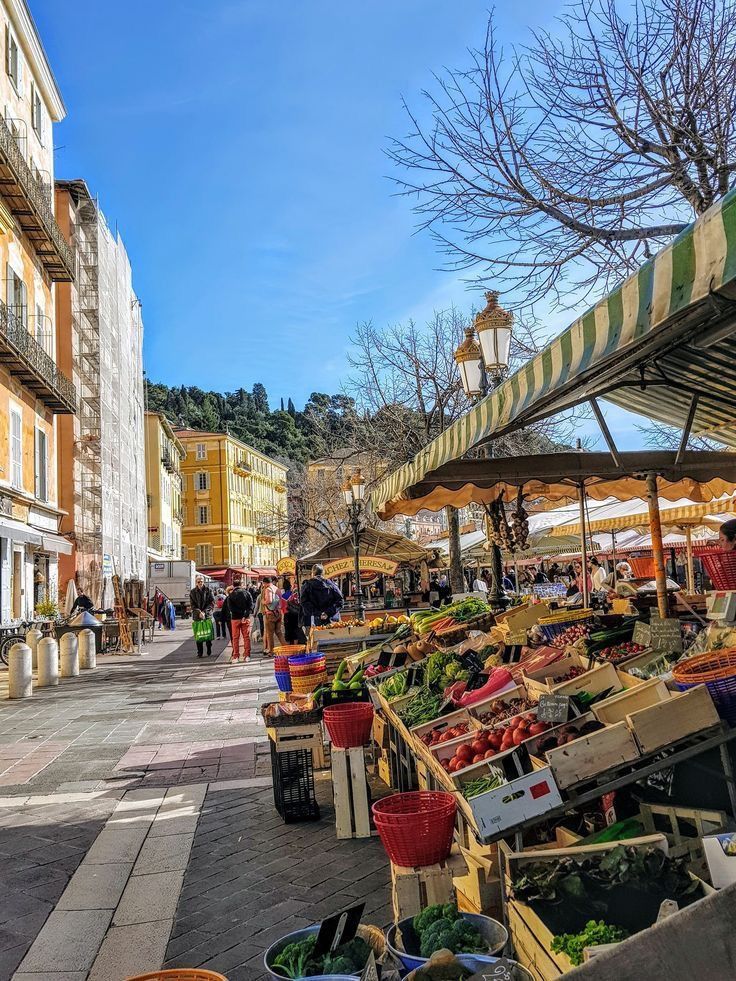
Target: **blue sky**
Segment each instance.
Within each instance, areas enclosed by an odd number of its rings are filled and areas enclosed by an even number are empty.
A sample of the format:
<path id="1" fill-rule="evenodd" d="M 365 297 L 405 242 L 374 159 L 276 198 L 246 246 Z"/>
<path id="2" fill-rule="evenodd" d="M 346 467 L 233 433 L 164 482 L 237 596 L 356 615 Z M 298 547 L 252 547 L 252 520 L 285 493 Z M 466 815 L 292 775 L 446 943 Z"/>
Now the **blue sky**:
<path id="1" fill-rule="evenodd" d="M 146 370 L 152 380 L 225 391 L 263 381 L 274 404 L 283 395 L 301 405 L 312 391 L 339 392 L 345 375 L 348 338 L 357 321 L 371 319 L 378 324 L 428 316 L 435 307 L 471 307 L 479 299 L 458 276 L 441 270 L 442 260 L 428 235 L 417 233 L 409 201 L 395 196 L 385 151 L 389 137 L 406 132 L 401 95 L 415 106 L 433 71 L 465 64 L 467 47 L 483 39 L 488 6 L 479 0 L 373 0 L 368 4 L 330 0 L 166 0 L 100 4 L 98 0 L 31 0 L 32 9 L 67 105 L 68 116 L 55 133 L 57 177 L 85 177 L 112 224 L 118 224 L 132 260 L 135 286 L 144 306 Z M 501 0 L 496 6 L 500 33 L 510 42 L 526 37 L 526 25 L 547 26 L 562 3 L 526 0 L 522 24 L 517 3 Z M 639 441 L 623 432 L 632 417 L 610 409 L 623 446 Z"/>

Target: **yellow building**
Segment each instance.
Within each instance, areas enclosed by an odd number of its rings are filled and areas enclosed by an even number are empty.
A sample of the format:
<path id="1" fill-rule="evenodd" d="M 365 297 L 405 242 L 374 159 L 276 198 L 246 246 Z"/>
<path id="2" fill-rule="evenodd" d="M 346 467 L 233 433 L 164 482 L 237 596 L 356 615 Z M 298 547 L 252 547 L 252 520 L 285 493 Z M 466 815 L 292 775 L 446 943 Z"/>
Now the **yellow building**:
<path id="1" fill-rule="evenodd" d="M 76 411 L 77 396 L 67 367 L 58 359 L 54 294 L 54 284 L 75 278 L 74 257 L 53 215 L 54 125 L 66 115 L 63 102 L 27 4 L 0 0 L 0 42 L 3 46 L 3 66 L 0 70 L 0 331 L 0 622 L 31 616 L 38 602 L 58 599 L 58 556 L 72 551 L 70 543 L 57 534 L 62 513 L 57 494 L 56 417 L 68 417 Z"/>
<path id="2" fill-rule="evenodd" d="M 182 463 L 183 537 L 183 557 L 194 560 L 198 568 L 205 570 L 228 567 L 262 569 L 274 567 L 280 558 L 288 554 L 286 467 L 231 435 L 176 428 L 175 434 L 184 446 L 186 454 Z"/>
<path id="3" fill-rule="evenodd" d="M 155 559 L 182 559 L 182 481 L 181 466 L 186 454 L 184 446 L 174 433 L 169 422 L 162 413 L 145 412 L 145 444 L 148 544 L 148 557 Z"/>

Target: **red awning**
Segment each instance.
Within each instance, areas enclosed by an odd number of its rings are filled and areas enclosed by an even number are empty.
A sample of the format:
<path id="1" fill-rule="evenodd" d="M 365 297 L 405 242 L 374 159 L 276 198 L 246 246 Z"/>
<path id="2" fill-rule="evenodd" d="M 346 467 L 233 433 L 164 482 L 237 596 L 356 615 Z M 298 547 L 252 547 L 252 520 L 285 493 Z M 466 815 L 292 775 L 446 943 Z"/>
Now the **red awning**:
<path id="1" fill-rule="evenodd" d="M 277 577 L 277 570 L 272 567 L 253 567 L 251 571 L 252 574 L 260 578 L 267 576 L 272 577 Z"/>

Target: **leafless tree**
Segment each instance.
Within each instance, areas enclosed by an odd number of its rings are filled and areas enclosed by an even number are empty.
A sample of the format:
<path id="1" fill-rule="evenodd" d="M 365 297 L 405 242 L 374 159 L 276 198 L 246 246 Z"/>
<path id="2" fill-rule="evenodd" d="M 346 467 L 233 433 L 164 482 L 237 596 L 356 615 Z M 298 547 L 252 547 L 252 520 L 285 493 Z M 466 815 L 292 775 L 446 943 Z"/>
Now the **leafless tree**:
<path id="1" fill-rule="evenodd" d="M 654 420 L 646 424 L 636 424 L 636 428 L 642 435 L 646 444 L 652 448 L 676 450 L 680 445 L 682 434 L 680 429 Z M 724 446 L 713 439 L 695 434 L 691 434 L 688 443 L 689 450 L 710 451 L 722 451 Z"/>
<path id="2" fill-rule="evenodd" d="M 393 142 L 389 153 L 406 172 L 399 182 L 402 191 L 414 197 L 422 225 L 433 232 L 455 268 L 472 268 L 505 292 L 516 286 L 528 304 L 545 297 L 563 306 L 590 293 L 602 294 L 728 190 L 736 164 L 736 6 L 732 0 L 636 0 L 632 5 L 612 0 L 576 0 L 560 17 L 556 32 L 534 31 L 529 45 L 504 53 L 490 18 L 483 47 L 470 51 L 469 66 L 437 76 L 435 90 L 425 92 L 430 115 L 407 108 L 412 125 L 408 135 Z"/>

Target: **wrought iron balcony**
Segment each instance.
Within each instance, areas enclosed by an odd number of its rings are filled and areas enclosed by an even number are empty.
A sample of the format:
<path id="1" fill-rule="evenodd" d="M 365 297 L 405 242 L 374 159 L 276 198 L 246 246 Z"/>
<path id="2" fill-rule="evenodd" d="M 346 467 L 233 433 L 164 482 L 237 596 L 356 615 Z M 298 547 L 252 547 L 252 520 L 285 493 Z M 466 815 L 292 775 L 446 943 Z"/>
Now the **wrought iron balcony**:
<path id="1" fill-rule="evenodd" d="M 174 473 L 176 470 L 176 464 L 167 446 L 163 446 L 161 454 L 161 462 L 165 469 L 170 473 Z"/>
<path id="2" fill-rule="evenodd" d="M 6 121 L 0 115 L 0 193 L 8 200 L 9 209 L 22 229 L 31 241 L 40 260 L 52 280 L 70 282 L 75 279 L 75 265 L 73 252 L 63 235 L 56 221 L 53 210 L 53 188 L 34 175 Z"/>
<path id="3" fill-rule="evenodd" d="M 74 385 L 58 368 L 53 360 L 29 332 L 26 326 L 7 306 L 4 302 L 0 300 L 0 363 L 6 365 L 11 374 L 18 379 L 52 410 L 58 414 L 72 414 L 76 413 L 77 399 Z"/>

